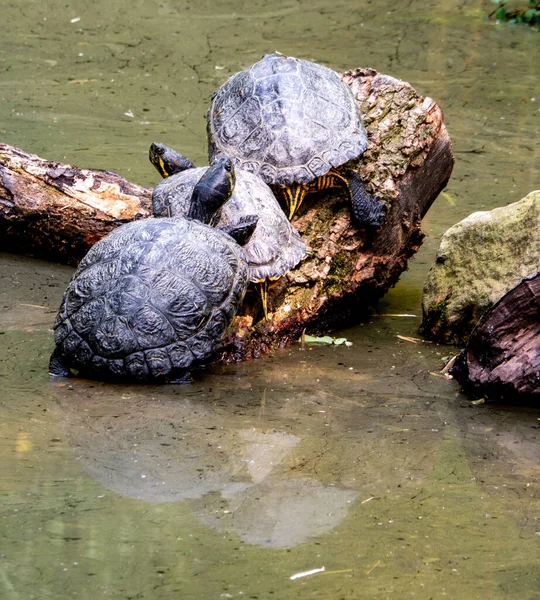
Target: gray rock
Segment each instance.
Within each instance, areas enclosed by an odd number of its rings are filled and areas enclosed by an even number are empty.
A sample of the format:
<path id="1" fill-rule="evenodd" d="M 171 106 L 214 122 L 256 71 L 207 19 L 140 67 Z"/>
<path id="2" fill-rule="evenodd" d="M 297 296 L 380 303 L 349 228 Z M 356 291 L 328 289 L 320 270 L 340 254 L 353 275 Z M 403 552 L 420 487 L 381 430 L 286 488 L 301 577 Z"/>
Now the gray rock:
<path id="1" fill-rule="evenodd" d="M 532 192 L 520 201 L 494 210 L 474 213 L 448 230 L 442 238 L 435 262 L 428 275 L 424 286 L 422 304 L 423 312 L 422 333 L 428 338 L 447 343 L 462 344 L 466 342 L 473 328 L 483 314 L 487 310 L 509 290 L 525 277 L 540 270 L 540 190 Z"/>

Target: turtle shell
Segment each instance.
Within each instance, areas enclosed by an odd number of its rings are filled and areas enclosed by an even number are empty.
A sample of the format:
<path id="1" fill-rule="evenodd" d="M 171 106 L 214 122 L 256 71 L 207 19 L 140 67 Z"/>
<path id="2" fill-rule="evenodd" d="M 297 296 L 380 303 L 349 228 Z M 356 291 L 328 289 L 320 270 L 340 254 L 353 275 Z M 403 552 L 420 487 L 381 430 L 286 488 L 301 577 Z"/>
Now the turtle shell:
<path id="1" fill-rule="evenodd" d="M 54 327 L 54 340 L 68 365 L 91 375 L 125 377 L 143 380 L 185 373 L 193 363 L 201 362 L 209 357 L 238 309 L 248 284 L 248 268 L 243 258 L 241 247 L 229 236 L 197 221 L 185 219 L 148 219 L 124 224 L 95 244 L 81 262 L 66 291 Z"/>
<path id="2" fill-rule="evenodd" d="M 236 224 L 242 216 L 256 214 L 259 218 L 256 228 L 251 238 L 243 248 L 245 259 L 249 265 L 251 281 L 262 281 L 266 279 L 277 279 L 296 266 L 306 254 L 306 247 L 299 233 L 289 222 L 270 188 L 258 177 L 246 171 L 236 169 L 236 183 L 232 197 L 222 207 L 217 227 Z M 152 198 L 154 216 L 185 216 L 189 209 L 193 189 L 208 167 L 185 170 L 164 179 L 155 188 Z"/>
<path id="3" fill-rule="evenodd" d="M 318 64 L 276 54 L 268 55 L 249 68 L 234 75 L 215 92 L 207 116 L 210 163 L 219 155 L 229 156 L 237 166 L 258 175 L 268 184 L 285 186 L 308 183 L 329 171 L 359 157 L 366 150 L 368 139 L 353 93 L 335 71 Z"/>

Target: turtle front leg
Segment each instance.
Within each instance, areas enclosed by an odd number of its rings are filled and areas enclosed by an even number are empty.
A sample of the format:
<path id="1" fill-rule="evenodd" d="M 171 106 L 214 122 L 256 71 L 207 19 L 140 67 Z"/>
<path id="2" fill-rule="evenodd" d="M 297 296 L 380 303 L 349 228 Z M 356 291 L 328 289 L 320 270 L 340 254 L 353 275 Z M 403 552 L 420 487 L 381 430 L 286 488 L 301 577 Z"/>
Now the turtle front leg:
<path id="1" fill-rule="evenodd" d="M 245 246 L 251 238 L 257 225 L 259 218 L 257 215 L 244 215 L 236 223 L 218 228 L 232 237 L 241 246 Z"/>
<path id="2" fill-rule="evenodd" d="M 70 369 L 58 347 L 56 347 L 53 352 L 50 358 L 49 367 L 49 375 L 55 377 L 67 377 L 71 375 Z"/>
<path id="3" fill-rule="evenodd" d="M 378 200 L 378 197 L 371 196 L 366 190 L 358 174 L 353 171 L 348 171 L 343 174 L 351 198 L 352 212 L 354 220 L 359 227 L 375 230 L 380 227 L 387 213 L 387 208 L 384 202 Z"/>

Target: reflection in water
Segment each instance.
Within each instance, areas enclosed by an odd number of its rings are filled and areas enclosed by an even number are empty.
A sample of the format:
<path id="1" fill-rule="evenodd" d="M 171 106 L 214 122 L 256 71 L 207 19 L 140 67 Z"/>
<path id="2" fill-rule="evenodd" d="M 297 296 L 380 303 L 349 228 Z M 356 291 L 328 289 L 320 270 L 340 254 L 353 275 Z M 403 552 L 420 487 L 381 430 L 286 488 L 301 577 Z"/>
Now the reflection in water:
<path id="1" fill-rule="evenodd" d="M 63 402 L 59 406 L 59 417 L 82 465 L 104 487 L 132 498 L 157 503 L 191 500 L 192 510 L 206 523 L 218 529 L 232 529 L 247 543 L 277 547 L 295 546 L 311 536 L 327 533 L 342 521 L 357 492 L 323 485 L 313 479 L 295 476 L 296 459 L 290 452 L 302 441 L 299 437 L 276 430 L 265 431 L 255 428 L 237 428 L 231 425 L 235 415 L 217 414 L 200 402 L 151 403 L 144 399 L 135 403 L 124 397 L 126 405 L 120 409 L 117 402 L 86 403 L 82 413 L 80 403 Z M 281 473 L 289 472 L 291 477 L 275 476 L 274 471 Z"/>
<path id="2" fill-rule="evenodd" d="M 310 537 L 323 535 L 333 530 L 345 517 L 350 505 L 357 495 L 355 491 L 323 486 L 311 479 L 296 479 L 270 478 L 263 483 L 227 497 L 225 505 L 219 500 L 214 500 L 211 496 L 203 499 L 202 507 L 196 511 L 204 521 L 220 530 L 233 529 L 244 542 L 278 548 L 296 546 Z"/>
<path id="3" fill-rule="evenodd" d="M 502 597 L 519 582 L 520 599 L 538 587 L 538 475 L 533 468 L 539 450 L 536 414 L 527 410 L 506 412 L 455 401 L 456 386 L 431 374 L 446 349 L 431 344 L 413 345 L 395 336 L 411 334 L 407 324 L 377 320 L 344 334 L 355 343 L 352 347 L 290 349 L 263 360 L 205 371 L 189 386 L 120 386 L 82 380 L 50 381 L 46 375 L 51 333 L 31 321 L 30 312 L 21 324 L 33 332 L 10 329 L 0 336 L 0 372 L 4 393 L 2 481 L 6 484 L 0 532 L 9 556 L 1 573 L 9 598 L 33 598 L 36 584 L 41 598 L 58 599 L 59 572 L 63 597 L 95 598 L 96 590 L 120 598 L 160 592 L 162 597 L 218 598 L 222 595 L 315 598 L 313 585 L 327 599 L 345 590 L 353 599 L 361 581 L 364 596 L 398 598 L 414 577 L 413 591 L 456 591 L 455 597 L 481 598 L 487 581 L 492 598 Z M 325 564 L 328 575 L 294 588 L 289 575 Z M 16 258 L 10 263 L 22 272 L 34 262 Z"/>

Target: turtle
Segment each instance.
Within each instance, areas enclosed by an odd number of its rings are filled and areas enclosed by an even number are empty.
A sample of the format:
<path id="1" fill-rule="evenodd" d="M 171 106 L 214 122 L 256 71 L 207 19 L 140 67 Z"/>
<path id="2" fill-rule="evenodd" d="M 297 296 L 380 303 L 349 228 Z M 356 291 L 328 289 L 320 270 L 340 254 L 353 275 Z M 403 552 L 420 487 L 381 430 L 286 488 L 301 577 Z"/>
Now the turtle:
<path id="1" fill-rule="evenodd" d="M 258 216 L 258 224 L 251 238 L 244 247 L 244 254 L 250 268 L 250 279 L 259 289 L 265 319 L 268 319 L 267 296 L 269 282 L 277 280 L 299 263 L 306 255 L 306 246 L 298 232 L 287 219 L 270 188 L 260 178 L 245 170 L 235 169 L 236 186 L 230 200 L 223 206 L 219 215 L 218 226 L 233 226 L 245 215 L 253 214 Z M 185 215 L 189 209 L 192 191 L 200 179 L 207 171 L 208 167 L 189 167 L 191 161 L 176 151 L 160 143 L 154 143 L 150 146 L 149 155 L 150 161 L 165 178 L 155 188 L 152 196 L 153 212 L 155 217 Z"/>
<path id="2" fill-rule="evenodd" d="M 120 226 L 95 244 L 81 261 L 64 295 L 54 326 L 55 349 L 51 357 L 49 369 L 51 375 L 66 376 L 75 371 L 94 378 L 176 382 L 189 380 L 189 371 L 192 366 L 206 361 L 212 354 L 241 303 L 249 282 L 249 269 L 240 243 L 246 243 L 256 227 L 257 217 L 247 215 L 237 226 L 219 230 L 207 224 L 232 193 L 234 182 L 231 161 L 217 161 L 193 190 L 192 210 L 188 210 L 188 217 L 138 220 Z"/>
<path id="3" fill-rule="evenodd" d="M 275 53 L 264 55 L 262 59 L 250 67 L 233 75 L 214 93 L 207 115 L 208 151 L 210 163 L 217 157 L 224 155 L 232 159 L 236 166 L 260 176 L 286 204 L 290 220 L 307 193 L 333 187 L 344 187 L 350 196 L 354 221 L 358 227 L 373 231 L 379 228 L 386 214 L 386 204 L 369 195 L 354 167 L 367 147 L 368 139 L 361 115 L 352 92 L 335 71 L 319 64 Z"/>

